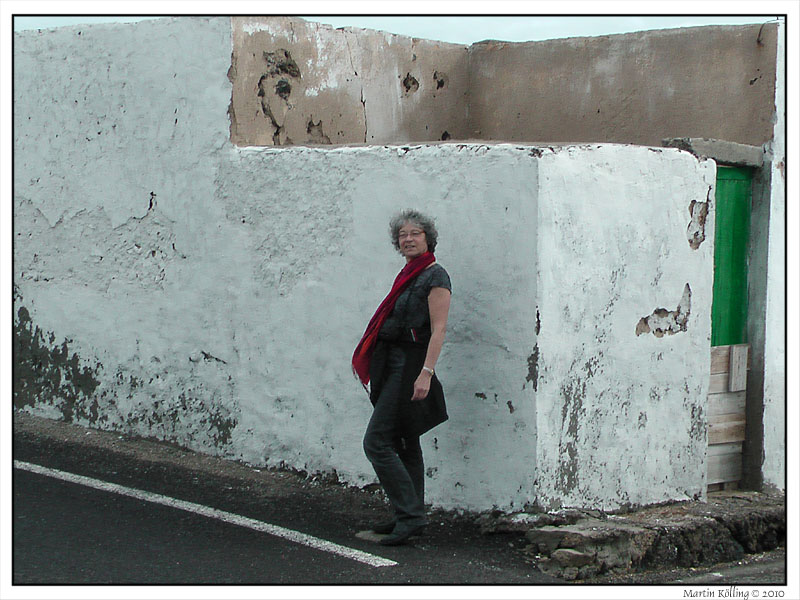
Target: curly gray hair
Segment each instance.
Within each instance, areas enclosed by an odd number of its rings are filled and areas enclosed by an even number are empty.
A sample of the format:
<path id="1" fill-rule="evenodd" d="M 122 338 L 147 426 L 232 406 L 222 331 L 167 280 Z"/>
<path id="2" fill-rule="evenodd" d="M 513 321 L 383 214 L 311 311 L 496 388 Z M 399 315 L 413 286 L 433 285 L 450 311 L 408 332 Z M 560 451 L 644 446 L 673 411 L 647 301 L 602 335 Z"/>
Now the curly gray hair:
<path id="1" fill-rule="evenodd" d="M 399 238 L 399 231 L 402 226 L 407 223 L 412 223 L 419 226 L 425 232 L 427 246 L 430 252 L 434 252 L 437 244 L 438 237 L 438 233 L 433 219 L 413 209 L 407 209 L 393 216 L 389 225 L 389 230 L 392 243 L 396 250 L 400 251 Z"/>

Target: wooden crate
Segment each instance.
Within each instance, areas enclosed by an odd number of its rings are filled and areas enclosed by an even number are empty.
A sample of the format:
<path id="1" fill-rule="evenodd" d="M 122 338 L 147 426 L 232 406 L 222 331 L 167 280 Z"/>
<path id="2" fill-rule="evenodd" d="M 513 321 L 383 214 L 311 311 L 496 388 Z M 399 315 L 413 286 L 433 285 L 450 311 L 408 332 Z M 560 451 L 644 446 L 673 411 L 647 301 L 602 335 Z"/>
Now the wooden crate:
<path id="1" fill-rule="evenodd" d="M 711 368 L 708 401 L 708 452 L 707 459 L 708 491 L 737 487 L 742 474 L 742 444 L 745 438 L 745 427 L 746 377 L 750 367 L 749 346 L 745 345 L 711 347 Z"/>

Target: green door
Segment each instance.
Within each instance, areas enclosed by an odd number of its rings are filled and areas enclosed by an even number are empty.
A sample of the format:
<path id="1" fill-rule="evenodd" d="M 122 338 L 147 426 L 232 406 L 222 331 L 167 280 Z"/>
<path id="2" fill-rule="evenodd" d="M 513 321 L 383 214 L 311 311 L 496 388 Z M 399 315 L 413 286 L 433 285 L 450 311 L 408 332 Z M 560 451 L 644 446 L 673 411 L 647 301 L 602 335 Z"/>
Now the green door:
<path id="1" fill-rule="evenodd" d="M 752 170 L 744 168 L 718 166 L 716 184 L 716 212 L 712 314 L 712 329 L 711 346 L 747 343 L 746 330 L 748 295 L 748 246 L 750 222 Z"/>

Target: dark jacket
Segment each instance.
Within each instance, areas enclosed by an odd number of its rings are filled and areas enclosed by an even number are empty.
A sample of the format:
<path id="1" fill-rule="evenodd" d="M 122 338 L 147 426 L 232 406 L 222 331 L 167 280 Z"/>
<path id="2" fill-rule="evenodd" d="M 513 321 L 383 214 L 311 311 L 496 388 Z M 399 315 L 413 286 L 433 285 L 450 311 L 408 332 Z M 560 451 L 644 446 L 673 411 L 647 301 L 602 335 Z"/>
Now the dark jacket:
<path id="1" fill-rule="evenodd" d="M 419 436 L 448 419 L 445 403 L 443 389 L 436 375 L 432 375 L 430 391 L 425 399 L 418 401 L 412 401 L 414 383 L 423 367 L 427 351 L 427 343 L 399 342 L 390 342 L 383 340 L 378 340 L 370 362 L 370 399 L 374 407 L 378 400 L 386 374 L 386 361 L 387 351 L 390 344 L 399 346 L 406 355 L 401 381 L 399 412 L 396 425 L 397 433 L 404 437 Z"/>

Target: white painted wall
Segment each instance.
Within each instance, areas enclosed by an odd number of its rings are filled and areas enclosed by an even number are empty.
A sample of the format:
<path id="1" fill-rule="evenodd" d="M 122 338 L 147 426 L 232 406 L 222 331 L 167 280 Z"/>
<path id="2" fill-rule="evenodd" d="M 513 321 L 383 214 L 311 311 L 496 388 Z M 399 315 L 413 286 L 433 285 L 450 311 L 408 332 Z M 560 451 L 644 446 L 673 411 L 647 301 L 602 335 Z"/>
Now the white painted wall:
<path id="1" fill-rule="evenodd" d="M 767 144 L 766 152 L 770 173 L 770 203 L 767 266 L 766 321 L 764 363 L 763 433 L 764 437 L 762 474 L 765 486 L 786 490 L 786 349 L 785 345 L 786 325 L 785 283 L 786 237 L 785 225 L 786 205 L 786 174 L 785 69 L 785 22 L 780 22 L 779 27 L 777 56 L 778 60 L 775 96 L 774 134 L 771 143 Z"/>
<path id="2" fill-rule="evenodd" d="M 695 252 L 686 241 L 690 201 L 705 201 L 715 167 L 678 150 L 609 146 L 538 149 L 524 146 L 459 144 L 402 147 L 237 149 L 228 142 L 230 27 L 228 19 L 182 19 L 16 34 L 15 284 L 46 347 L 57 348 L 67 339 L 70 354 L 100 382 L 93 396 L 73 400 L 85 413 L 76 422 L 171 440 L 198 450 L 251 463 L 336 473 L 343 482 L 364 484 L 375 480 L 360 447 L 371 406 L 349 367 L 352 350 L 403 261 L 389 245 L 387 225 L 392 212 L 414 206 L 437 217 L 440 233 L 439 260 L 452 276 L 454 295 L 447 341 L 438 366 L 452 419 L 424 437 L 429 501 L 446 508 L 518 510 L 527 504 L 613 507 L 700 495 L 705 487 L 705 406 L 709 353 L 713 221 L 706 224 L 707 241 Z M 686 331 L 660 338 L 635 334 L 638 321 L 660 307 L 675 311 L 687 282 L 692 286 L 691 312 Z M 27 410 L 58 419 L 65 401 L 41 395 Z"/>
<path id="3" fill-rule="evenodd" d="M 710 313 L 713 273 L 713 210 L 705 224 L 706 239 L 696 251 L 690 247 L 687 234 L 690 201 L 706 202 L 715 180 L 715 164 L 678 151 L 625 146 L 586 146 L 543 155 L 540 167 L 538 292 L 541 327 L 538 339 L 540 376 L 537 395 L 539 492 L 542 505 L 596 506 L 606 508 L 704 496 L 706 444 L 705 411 L 710 365 Z M 660 307 L 674 312 L 682 301 L 687 283 L 692 293 L 686 330 L 658 337 L 653 333 L 637 334 L 637 323 Z"/>
<path id="4" fill-rule="evenodd" d="M 454 294 L 447 344 L 437 367 L 449 400 L 451 421 L 425 437 L 429 499 L 437 504 L 472 508 L 516 504 L 532 498 L 530 465 L 535 461 L 526 420 L 532 416 L 530 402 L 510 374 L 524 369 L 528 347 L 524 334 L 533 315 L 524 298 L 532 293 L 535 231 L 518 225 L 532 220 L 535 209 L 536 164 L 525 152 L 506 147 L 464 146 L 418 146 L 338 149 L 231 150 L 219 167 L 217 203 L 226 207 L 222 222 L 228 247 L 224 252 L 240 262 L 226 265 L 228 290 L 235 287 L 235 303 L 220 299 L 231 314 L 229 347 L 218 351 L 237 360 L 236 392 L 243 425 L 237 436 L 243 459 L 254 463 L 283 461 L 296 469 L 335 470 L 345 480 L 364 484 L 374 478 L 360 445 L 371 408 L 365 394 L 351 374 L 350 357 L 369 319 L 404 262 L 389 244 L 388 220 L 400 208 L 413 205 L 436 217 L 440 225 L 439 261 L 452 275 Z M 521 408 L 511 416 L 508 401 Z M 500 458 L 508 469 L 494 468 Z"/>
<path id="5" fill-rule="evenodd" d="M 216 286 L 214 271 L 202 273 L 185 268 L 188 261 L 214 248 L 218 207 L 214 203 L 216 167 L 221 149 L 227 146 L 230 84 L 225 74 L 230 63 L 231 36 L 228 19 L 178 19 L 127 24 L 66 27 L 53 30 L 15 33 L 14 77 L 15 177 L 14 281 L 37 327 L 58 337 L 48 340 L 52 347 L 69 338 L 69 350 L 88 368 L 100 363 L 99 414 L 95 425 L 181 440 L 191 437 L 194 448 L 210 446 L 209 416 L 227 419 L 231 394 L 227 374 L 217 368 L 189 361 L 206 343 L 205 288 Z M 37 409 L 52 416 L 63 411 L 48 405 L 57 399 L 45 397 Z M 61 387 L 69 384 L 62 371 Z M 180 424 L 174 417 L 180 409 Z"/>

